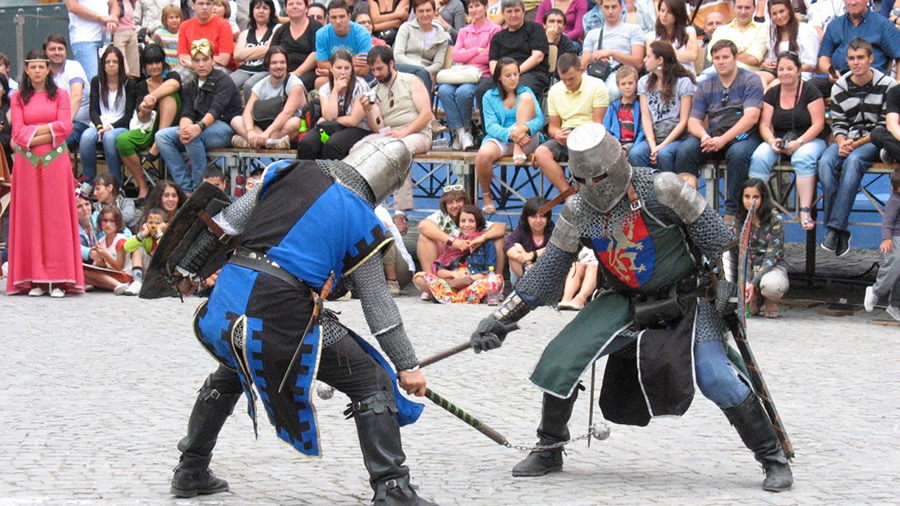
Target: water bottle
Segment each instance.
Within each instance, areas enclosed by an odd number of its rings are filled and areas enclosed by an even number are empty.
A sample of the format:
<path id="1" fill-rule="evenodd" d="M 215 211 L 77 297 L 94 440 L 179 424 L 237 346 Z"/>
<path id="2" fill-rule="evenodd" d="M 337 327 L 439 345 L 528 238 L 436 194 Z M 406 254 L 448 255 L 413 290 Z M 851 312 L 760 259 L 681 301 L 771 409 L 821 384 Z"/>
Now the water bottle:
<path id="1" fill-rule="evenodd" d="M 499 304 L 502 287 L 502 280 L 499 275 L 495 273 L 493 266 L 489 266 L 489 273 L 487 279 L 487 287 L 488 289 L 486 299 L 488 305 L 494 306 Z"/>

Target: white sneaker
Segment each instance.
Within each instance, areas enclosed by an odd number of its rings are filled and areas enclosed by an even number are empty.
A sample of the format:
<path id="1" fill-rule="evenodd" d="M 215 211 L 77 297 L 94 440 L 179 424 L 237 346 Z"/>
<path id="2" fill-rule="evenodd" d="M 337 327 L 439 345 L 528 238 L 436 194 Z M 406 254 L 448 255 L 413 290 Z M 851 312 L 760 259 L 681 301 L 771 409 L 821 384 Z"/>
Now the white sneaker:
<path id="1" fill-rule="evenodd" d="M 898 321 L 900 321 L 900 308 L 892 306 L 889 305 L 886 311 L 891 317 Z"/>
<path id="2" fill-rule="evenodd" d="M 274 149 L 285 150 L 290 149 L 290 140 L 289 136 L 284 136 L 277 139 L 269 139 L 266 143 L 266 149 Z"/>
<path id="3" fill-rule="evenodd" d="M 451 150 L 455 151 L 459 151 L 462 150 L 460 136 L 459 134 L 452 136 L 452 141 L 450 145 Z"/>
<path id="4" fill-rule="evenodd" d="M 38 286 L 32 288 L 28 293 L 29 296 L 36 297 L 42 296 L 48 292 L 42 288 Z"/>
<path id="5" fill-rule="evenodd" d="M 877 304 L 879 298 L 874 292 L 873 286 L 867 286 L 865 290 L 864 303 L 864 307 L 867 312 L 872 312 Z"/>
<path id="6" fill-rule="evenodd" d="M 474 146 L 474 139 L 472 135 L 469 131 L 464 130 L 459 136 L 460 137 L 461 149 L 465 151 Z"/>
<path id="7" fill-rule="evenodd" d="M 430 301 L 432 300 L 432 296 L 430 292 L 422 292 L 420 296 L 420 300 L 425 301 Z"/>
<path id="8" fill-rule="evenodd" d="M 50 297 L 55 298 L 61 298 L 65 297 L 65 293 L 62 289 L 58 288 L 53 288 L 50 292 Z"/>
<path id="9" fill-rule="evenodd" d="M 250 148 L 251 146 L 247 139 L 239 135 L 234 134 L 231 140 L 232 146 L 238 148 Z"/>
<path id="10" fill-rule="evenodd" d="M 387 286 L 389 291 L 392 296 L 396 297 L 401 294 L 401 289 L 397 280 L 387 280 Z"/>
<path id="11" fill-rule="evenodd" d="M 130 296 L 135 296 L 139 295 L 142 285 L 142 280 L 134 280 L 128 287 L 123 294 Z"/>
<path id="12" fill-rule="evenodd" d="M 129 287 L 130 285 L 126 283 L 118 283 L 113 290 L 114 294 L 118 296 L 119 295 L 123 295 Z"/>
<path id="13" fill-rule="evenodd" d="M 0 277 L 6 277 L 8 274 L 8 262 L 4 262 L 0 268 Z"/>

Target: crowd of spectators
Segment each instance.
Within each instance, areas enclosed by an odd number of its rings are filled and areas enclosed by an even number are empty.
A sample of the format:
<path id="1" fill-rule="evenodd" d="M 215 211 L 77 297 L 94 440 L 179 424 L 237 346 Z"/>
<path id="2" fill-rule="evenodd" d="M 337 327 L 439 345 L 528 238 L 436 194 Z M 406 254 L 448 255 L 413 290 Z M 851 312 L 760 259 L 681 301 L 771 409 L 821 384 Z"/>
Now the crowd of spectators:
<path id="1" fill-rule="evenodd" d="M 822 247 L 840 256 L 849 252 L 848 217 L 862 177 L 875 161 L 894 162 L 900 154 L 900 127 L 885 122 L 885 114 L 900 107 L 893 77 L 900 59 L 900 34 L 890 9 L 874 12 L 865 0 L 826 2 L 734 0 L 729 9 L 690 11 L 684 0 L 547 0 L 526 3 L 520 0 L 333 0 L 325 5 L 301 0 L 198 0 L 178 4 L 163 0 L 67 0 L 69 35 L 48 35 L 41 53 L 55 88 L 67 102 L 68 127 L 54 133 L 49 145 L 58 149 L 57 134 L 65 132 L 68 151 L 80 153 L 82 191 L 91 194 L 96 178 L 96 153 L 103 151 L 109 173 L 121 187 L 129 173 L 141 199 L 150 198 L 152 188 L 142 176 L 141 160 L 162 157 L 181 191 L 192 192 L 203 180 L 207 149 L 226 146 L 261 149 L 298 149 L 299 158 L 345 157 L 368 135 L 398 137 L 414 155 L 431 149 L 437 118 L 446 123 L 454 150 L 477 150 L 476 165 L 484 215 L 497 212 L 490 190 L 494 163 L 504 155 L 539 168 L 559 192 L 569 187 L 564 167 L 568 131 L 586 122 L 601 122 L 624 144 L 630 163 L 695 177 L 706 160 L 722 160 L 727 169 L 726 222 L 741 212 L 742 189 L 749 176 L 766 181 L 776 163 L 789 160 L 796 173 L 802 228 L 813 229 L 811 210 L 819 182 L 824 199 L 826 233 Z M 11 161 L 16 124 L 6 121 L 6 110 L 14 110 L 17 81 L 9 76 L 10 59 L 0 53 L 0 86 L 3 92 L 0 144 Z M 405 212 L 413 208 L 411 179 L 394 195 L 394 222 L 401 234 L 406 232 Z M 426 270 L 440 247 L 426 248 Z M 499 268 L 505 260 L 502 246 L 497 248 Z"/>

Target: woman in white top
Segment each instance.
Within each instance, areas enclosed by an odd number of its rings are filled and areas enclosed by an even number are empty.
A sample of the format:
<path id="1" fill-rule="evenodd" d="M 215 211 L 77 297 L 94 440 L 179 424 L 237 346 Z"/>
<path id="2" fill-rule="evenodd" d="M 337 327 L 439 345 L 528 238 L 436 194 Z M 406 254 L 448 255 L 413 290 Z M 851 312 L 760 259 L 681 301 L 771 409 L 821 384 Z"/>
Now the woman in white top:
<path id="1" fill-rule="evenodd" d="M 757 73 L 761 78 L 766 90 L 779 83 L 776 77 L 777 56 L 783 52 L 790 51 L 798 54 L 801 64 L 801 78 L 805 81 L 811 78 L 816 70 L 820 42 L 816 30 L 807 24 L 799 21 L 794 13 L 793 7 L 790 0 L 770 0 L 768 5 L 770 20 L 770 32 L 767 43 L 768 51 L 766 59 Z"/>
<path id="2" fill-rule="evenodd" d="M 328 82 L 320 88 L 318 99 L 321 104 L 322 116 L 316 126 L 308 131 L 299 142 L 297 159 L 341 159 L 347 156 L 352 148 L 359 140 L 377 130 L 378 126 L 374 121 L 374 115 L 367 116 L 364 109 L 358 103 L 360 98 L 371 90 L 363 78 L 356 76 L 353 65 L 353 55 L 342 48 L 334 52 L 330 59 L 332 69 Z"/>
<path id="3" fill-rule="evenodd" d="M 79 145 L 79 150 L 85 182 L 92 183 L 96 172 L 98 142 L 102 143 L 107 165 L 109 171 L 121 185 L 122 181 L 121 167 L 122 163 L 116 148 L 116 138 L 122 133 L 128 131 L 129 124 L 134 108 L 136 91 L 134 80 L 125 76 L 125 64 L 122 52 L 114 46 L 109 45 L 100 58 L 101 70 L 91 81 L 90 110 L 91 125 L 82 134 Z"/>
<path id="4" fill-rule="evenodd" d="M 685 0 L 660 0 L 655 32 L 648 35 L 646 44 L 648 48 L 652 42 L 659 40 L 669 42 L 675 50 L 677 59 L 691 74 L 695 74 L 695 63 L 699 55 L 700 50 L 695 29 L 690 23 Z"/>

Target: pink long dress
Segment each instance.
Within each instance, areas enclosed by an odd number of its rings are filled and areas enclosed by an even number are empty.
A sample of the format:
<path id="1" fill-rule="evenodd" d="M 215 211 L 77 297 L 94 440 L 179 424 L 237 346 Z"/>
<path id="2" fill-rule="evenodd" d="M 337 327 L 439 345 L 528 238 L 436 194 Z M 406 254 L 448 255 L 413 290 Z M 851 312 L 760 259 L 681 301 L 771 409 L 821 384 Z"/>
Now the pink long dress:
<path id="1" fill-rule="evenodd" d="M 12 140 L 18 145 L 14 160 L 10 207 L 8 294 L 24 294 L 37 284 L 52 283 L 70 293 L 84 293 L 84 279 L 80 247 L 72 168 L 65 141 L 72 130 L 69 95 L 65 90 L 59 89 L 53 101 L 46 92 L 36 92 L 27 104 L 23 104 L 17 91 L 13 96 L 11 107 Z M 50 124 L 52 137 L 52 143 L 27 147 L 39 126 Z"/>

